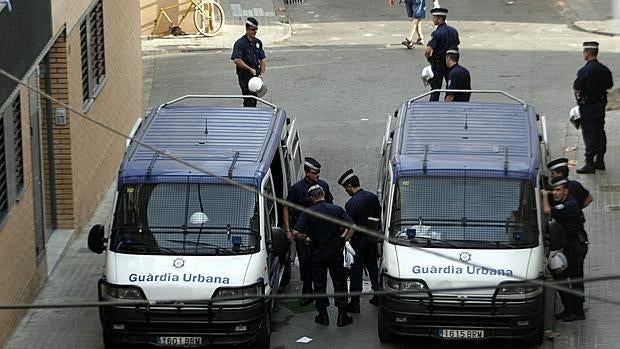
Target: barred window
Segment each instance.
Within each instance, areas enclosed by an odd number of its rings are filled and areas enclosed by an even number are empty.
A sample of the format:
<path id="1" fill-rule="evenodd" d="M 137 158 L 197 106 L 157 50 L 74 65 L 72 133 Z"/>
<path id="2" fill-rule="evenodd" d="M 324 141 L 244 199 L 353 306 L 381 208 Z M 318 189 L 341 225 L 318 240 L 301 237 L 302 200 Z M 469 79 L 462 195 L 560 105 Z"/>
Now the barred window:
<path id="1" fill-rule="evenodd" d="M 103 23 L 103 6 L 101 0 L 97 3 L 89 14 L 80 25 L 81 52 L 82 74 L 82 86 L 83 100 L 85 104 L 89 102 L 94 97 L 104 80 L 105 76 L 104 32 Z"/>
<path id="2" fill-rule="evenodd" d="M 5 132 L 4 121 L 4 114 L 0 118 L 0 217 L 4 217 L 8 211 L 9 205 L 8 195 L 7 176 L 6 156 L 5 141 L 4 130 Z"/>
<path id="3" fill-rule="evenodd" d="M 528 180 L 494 177 L 422 176 L 400 178 L 394 196 L 392 211 L 390 233 L 393 237 L 423 244 L 429 247 L 443 247 L 447 245 L 461 247 L 474 246 L 480 248 L 506 248 L 529 247 L 536 244 L 538 240 L 538 231 L 534 188 Z"/>
<path id="4" fill-rule="evenodd" d="M 22 136 L 21 107 L 20 98 L 16 98 L 14 102 L 12 107 L 13 111 L 13 127 L 14 149 L 15 172 L 16 176 L 16 188 L 18 192 L 23 188 L 24 184 L 23 154 Z"/>

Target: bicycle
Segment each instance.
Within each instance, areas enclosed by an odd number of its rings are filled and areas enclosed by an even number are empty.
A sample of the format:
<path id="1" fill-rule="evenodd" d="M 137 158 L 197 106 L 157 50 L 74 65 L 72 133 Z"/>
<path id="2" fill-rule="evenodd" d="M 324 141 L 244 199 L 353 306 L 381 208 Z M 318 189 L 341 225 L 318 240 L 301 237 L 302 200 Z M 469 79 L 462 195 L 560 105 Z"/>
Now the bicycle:
<path id="1" fill-rule="evenodd" d="M 152 36 L 160 35 L 162 33 L 156 33 L 162 19 L 165 18 L 169 24 L 169 33 L 176 36 L 185 34 L 180 26 L 188 15 L 190 11 L 194 10 L 194 24 L 198 32 L 206 37 L 210 37 L 216 35 L 222 27 L 225 21 L 224 12 L 220 4 L 213 0 L 190 0 L 187 2 L 182 3 L 160 8 L 158 15 L 154 22 Z M 173 21 L 167 11 L 176 8 L 180 8 L 181 5 L 190 3 L 177 24 Z"/>

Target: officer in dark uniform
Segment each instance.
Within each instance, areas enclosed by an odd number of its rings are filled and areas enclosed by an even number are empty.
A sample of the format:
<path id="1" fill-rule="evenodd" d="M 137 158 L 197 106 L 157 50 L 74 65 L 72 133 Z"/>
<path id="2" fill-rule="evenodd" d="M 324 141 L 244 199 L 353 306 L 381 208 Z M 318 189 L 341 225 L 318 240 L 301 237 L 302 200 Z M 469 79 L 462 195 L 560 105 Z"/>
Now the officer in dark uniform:
<path id="1" fill-rule="evenodd" d="M 245 27 L 246 31 L 245 35 L 240 38 L 235 42 L 231 58 L 235 64 L 240 88 L 243 95 L 256 95 L 256 93 L 249 90 L 248 83 L 251 78 L 257 76 L 263 80 L 267 63 L 262 41 L 256 37 L 258 26 L 258 21 L 254 18 L 250 17 L 246 19 Z M 244 107 L 256 107 L 257 101 L 252 98 L 244 98 Z"/>
<path id="2" fill-rule="evenodd" d="M 551 179 L 559 177 L 567 178 L 568 180 L 569 192 L 575 199 L 579 205 L 582 210 L 592 203 L 593 199 L 591 194 L 579 181 L 573 180 L 568 179 L 569 175 L 568 158 L 558 158 L 548 163 L 547 166 L 550 171 Z"/>
<path id="3" fill-rule="evenodd" d="M 313 205 L 308 193 L 308 189 L 314 185 L 318 185 L 323 189 L 326 203 L 333 203 L 333 196 L 327 183 L 319 178 L 320 174 L 321 164 L 315 159 L 307 156 L 304 160 L 304 165 L 305 177 L 293 185 L 289 190 L 286 200 L 307 208 Z M 303 284 L 302 293 L 313 293 L 312 282 L 311 262 L 308 247 L 303 240 L 295 240 L 296 251 L 299 263 L 300 278 Z M 289 239 L 293 239 L 291 227 L 294 227 L 302 212 L 285 206 L 283 208 L 283 227 Z M 310 298 L 302 298 L 301 305 L 307 305 L 314 301 Z"/>
<path id="4" fill-rule="evenodd" d="M 578 72 L 573 87 L 579 108 L 581 124 L 582 134 L 585 146 L 585 165 L 581 168 L 577 170 L 577 173 L 595 173 L 595 170 L 605 170 L 604 157 L 606 150 L 606 134 L 604 129 L 605 119 L 605 109 L 607 102 L 607 91 L 613 87 L 613 82 L 612 75 L 609 69 L 597 60 L 599 42 L 583 42 L 583 56 L 586 63 Z"/>
<path id="5" fill-rule="evenodd" d="M 431 10 L 433 24 L 437 26 L 430 39 L 425 50 L 425 57 L 431 64 L 434 76 L 430 81 L 431 89 L 441 89 L 443 81 L 446 78 L 447 70 L 445 59 L 445 55 L 448 49 L 452 47 L 457 47 L 460 43 L 459 36 L 457 30 L 447 25 L 445 21 L 448 11 L 447 9 L 438 7 Z M 440 92 L 430 94 L 430 101 L 439 101 Z"/>
<path id="6" fill-rule="evenodd" d="M 378 231 L 380 224 L 381 209 L 379 201 L 376 195 L 361 188 L 358 176 L 354 174 L 353 170 L 349 169 L 339 178 L 338 182 L 351 197 L 345 205 L 346 212 L 353 220 L 356 226 L 364 227 L 373 231 Z M 354 261 L 351 267 L 350 274 L 350 292 L 362 292 L 363 270 L 367 269 L 373 291 L 379 290 L 378 277 L 378 268 L 377 261 L 378 257 L 377 246 L 377 238 L 357 231 L 352 237 L 350 242 L 355 252 Z M 349 304 L 347 310 L 352 313 L 360 313 L 360 296 L 352 296 Z M 370 304 L 378 304 L 378 296 L 373 296 L 370 300 Z"/>
<path id="7" fill-rule="evenodd" d="M 446 53 L 447 79 L 446 89 L 459 90 L 471 90 L 471 80 L 469 71 L 464 67 L 459 64 L 459 51 L 457 47 L 452 47 Z M 448 102 L 455 101 L 469 102 L 471 93 L 446 92 L 444 101 Z"/>
<path id="8" fill-rule="evenodd" d="M 312 270 L 312 277 L 315 293 L 327 293 L 327 275 L 328 269 L 332 282 L 333 288 L 336 293 L 346 293 L 346 274 L 343 264 L 343 257 L 344 237 L 349 235 L 348 228 L 342 233 L 339 224 L 305 213 L 300 216 L 294 227 L 294 235 L 297 240 L 308 241 L 310 247 Z M 313 203 L 309 210 L 342 220 L 352 224 L 352 220 L 342 207 L 325 202 L 325 193 L 321 185 L 314 185 L 308 189 L 308 193 Z M 338 308 L 337 326 L 341 327 L 352 323 L 353 319 L 347 314 L 347 295 L 335 297 L 335 304 Z M 320 297 L 315 300 L 315 306 L 318 312 L 314 321 L 323 325 L 329 325 L 329 317 L 327 311 L 329 304 L 329 298 Z"/>
<path id="9" fill-rule="evenodd" d="M 579 205 L 575 199 L 570 194 L 567 178 L 558 177 L 551 179 L 551 184 L 553 188 L 552 192 L 542 189 L 544 213 L 551 214 L 552 218 L 561 225 L 564 231 L 566 243 L 562 250 L 567 259 L 568 266 L 559 279 L 570 280 L 564 286 L 576 291 L 584 292 L 583 275 L 583 270 L 584 260 L 588 250 L 588 238 L 583 226 L 582 213 Z M 565 322 L 569 322 L 577 320 L 585 320 L 585 315 L 583 309 L 584 297 L 574 295 L 560 291 L 560 295 L 565 310 L 555 315 L 556 319 L 561 319 Z M 551 192 L 552 200 L 548 197 Z"/>

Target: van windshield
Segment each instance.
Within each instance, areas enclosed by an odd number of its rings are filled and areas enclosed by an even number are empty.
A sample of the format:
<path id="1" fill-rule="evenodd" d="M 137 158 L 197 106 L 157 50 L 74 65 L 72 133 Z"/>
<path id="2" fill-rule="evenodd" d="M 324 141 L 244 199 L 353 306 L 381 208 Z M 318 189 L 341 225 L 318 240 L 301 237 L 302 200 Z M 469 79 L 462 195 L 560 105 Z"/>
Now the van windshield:
<path id="1" fill-rule="evenodd" d="M 260 237 L 256 194 L 233 185 L 194 183 L 161 183 L 149 184 L 126 185 L 120 190 L 113 222 L 111 241 L 111 251 L 134 254 L 212 255 L 224 255 L 254 253 L 259 248 Z"/>
<path id="2" fill-rule="evenodd" d="M 482 177 L 421 176 L 400 178 L 395 189 L 391 215 L 390 236 L 398 240 L 403 240 L 426 247 L 459 247 L 482 248 L 520 248 L 533 247 L 538 244 L 538 230 L 535 191 L 530 181 L 510 178 Z"/>

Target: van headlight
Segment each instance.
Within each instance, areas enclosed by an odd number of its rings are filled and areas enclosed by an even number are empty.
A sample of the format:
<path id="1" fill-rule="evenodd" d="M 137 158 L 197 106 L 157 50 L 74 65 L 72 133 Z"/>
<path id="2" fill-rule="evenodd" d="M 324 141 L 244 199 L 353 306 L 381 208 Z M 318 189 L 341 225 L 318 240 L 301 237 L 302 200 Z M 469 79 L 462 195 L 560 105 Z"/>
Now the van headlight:
<path id="1" fill-rule="evenodd" d="M 214 302 L 218 304 L 246 304 L 254 302 L 258 300 L 259 296 L 264 295 L 264 285 L 262 281 L 261 281 L 249 286 L 239 287 L 221 287 L 217 289 L 214 293 L 213 298 Z M 217 298 L 227 298 L 222 300 L 217 300 Z"/>
<path id="2" fill-rule="evenodd" d="M 418 279 L 399 279 L 384 275 L 383 278 L 383 287 L 385 290 L 396 291 L 400 293 L 396 296 L 407 297 L 423 297 L 428 295 L 429 291 L 427 286 L 422 280 Z"/>
<path id="3" fill-rule="evenodd" d="M 542 286 L 536 285 L 529 285 L 524 281 L 520 281 L 514 282 L 501 282 L 496 291 L 496 299 L 522 299 L 533 298 L 541 294 L 543 289 Z"/>
<path id="4" fill-rule="evenodd" d="M 129 285 L 115 285 L 104 282 L 100 282 L 99 285 L 100 296 L 102 300 L 110 301 L 129 300 L 147 300 L 143 292 L 140 287 Z"/>

